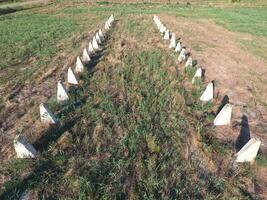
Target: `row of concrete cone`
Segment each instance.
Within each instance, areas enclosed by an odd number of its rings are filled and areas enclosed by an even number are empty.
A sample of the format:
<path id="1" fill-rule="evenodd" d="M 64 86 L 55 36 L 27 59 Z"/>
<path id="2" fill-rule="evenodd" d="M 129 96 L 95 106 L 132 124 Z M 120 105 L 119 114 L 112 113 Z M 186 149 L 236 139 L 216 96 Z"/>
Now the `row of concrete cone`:
<path id="1" fill-rule="evenodd" d="M 78 85 L 79 83 L 76 75 L 85 71 L 85 64 L 90 64 L 91 60 L 90 56 L 95 55 L 101 50 L 101 46 L 105 41 L 107 32 L 113 27 L 115 20 L 112 14 L 105 23 L 104 29 L 106 34 L 100 29 L 96 32 L 92 40 L 88 42 L 88 47 L 83 50 L 82 57 L 77 56 L 75 68 L 74 70 L 70 67 L 68 68 L 67 77 L 67 83 L 71 85 Z M 14 147 L 18 158 L 32 158 L 36 157 L 37 153 L 36 149 L 28 142 L 24 136 L 19 135 L 14 138 Z M 41 122 L 49 124 L 54 124 L 58 123 L 58 120 L 48 107 L 44 104 L 40 104 L 39 108 L 40 112 L 40 116 Z M 69 101 L 69 95 L 61 80 L 57 82 L 57 102 Z"/>
<path id="2" fill-rule="evenodd" d="M 175 52 L 179 53 L 178 60 L 179 64 L 185 62 L 185 67 L 193 67 L 193 60 L 190 53 L 186 52 L 186 48 L 182 44 L 180 40 L 177 43 L 175 33 L 172 33 L 160 20 L 157 16 L 153 16 L 153 20 L 157 27 L 159 31 L 163 36 L 163 39 L 167 41 L 170 40 L 169 48 L 174 50 Z M 236 153 L 235 162 L 252 162 L 255 158 L 261 145 L 261 141 L 257 139 L 252 138 L 244 145 L 240 151 Z M 229 125 L 231 121 L 232 107 L 228 102 L 220 111 L 215 118 L 213 124 L 216 126 Z M 213 101 L 214 97 L 214 83 L 212 80 L 206 87 L 200 98 L 201 102 L 208 102 Z M 203 76 L 203 72 L 202 68 L 197 68 L 196 72 L 192 79 L 192 84 L 196 83 L 196 79 L 202 79 Z"/>

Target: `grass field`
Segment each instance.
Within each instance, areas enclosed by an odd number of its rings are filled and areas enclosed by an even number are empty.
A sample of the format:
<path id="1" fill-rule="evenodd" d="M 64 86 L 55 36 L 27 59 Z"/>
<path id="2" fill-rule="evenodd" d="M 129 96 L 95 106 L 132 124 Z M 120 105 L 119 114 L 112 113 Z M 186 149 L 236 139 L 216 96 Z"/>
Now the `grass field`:
<path id="1" fill-rule="evenodd" d="M 0 16 L 0 108 L 1 142 L 12 146 L 12 138 L 19 133 L 25 134 L 41 154 L 37 159 L 16 159 L 11 149 L 5 156 L 2 150 L 0 166 L 0 199 L 17 199 L 26 191 L 30 192 L 33 199 L 260 199 L 264 194 L 249 191 L 248 183 L 262 184 L 256 179 L 257 167 L 266 167 L 266 156 L 262 153 L 254 165 L 244 165 L 237 167 L 232 164 L 233 148 L 230 144 L 218 140 L 212 122 L 214 116 L 212 103 L 202 105 L 198 98 L 206 85 L 199 81 L 197 85 L 187 87 L 196 69 L 185 71 L 177 67 L 176 56 L 161 39 L 152 21 L 153 14 L 169 15 L 175 18 L 191 20 L 201 19 L 210 20 L 229 31 L 250 36 L 257 40 L 250 41 L 238 40 L 239 48 L 256 47 L 246 51 L 254 53 L 267 63 L 265 52 L 267 32 L 267 7 L 263 6 L 246 7 L 237 3 L 223 8 L 208 4 L 200 5 L 145 3 L 134 3 L 124 4 L 103 2 L 91 4 L 65 1 L 59 1 L 48 6 L 26 10 Z M 81 54 L 89 39 L 112 13 L 117 20 L 116 25 L 110 34 L 100 57 L 95 58 L 95 66 L 89 68 L 88 72 L 80 76 L 81 84 L 79 88 L 70 88 L 71 101 L 59 106 L 55 100 L 55 81 L 60 78 L 66 79 L 66 67 L 74 66 L 75 57 Z M 43 100 L 47 100 L 49 106 L 62 123 L 58 127 L 45 127 L 39 122 L 38 106 Z M 13 112 L 24 113 L 16 115 L 10 112 L 10 107 L 14 108 Z M 37 88 L 35 93 L 31 87 Z"/>

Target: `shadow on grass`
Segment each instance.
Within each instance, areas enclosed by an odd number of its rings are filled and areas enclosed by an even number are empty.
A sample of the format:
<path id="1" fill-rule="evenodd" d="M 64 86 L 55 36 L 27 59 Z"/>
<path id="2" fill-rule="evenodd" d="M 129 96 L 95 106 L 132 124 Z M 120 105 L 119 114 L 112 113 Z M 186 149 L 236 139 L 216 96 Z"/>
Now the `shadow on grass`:
<path id="1" fill-rule="evenodd" d="M 237 152 L 250 140 L 250 131 L 249 124 L 247 116 L 243 115 L 241 121 L 241 128 L 240 133 L 236 141 L 236 143 L 235 147 Z"/>
<path id="2" fill-rule="evenodd" d="M 55 166 L 52 160 L 41 160 L 40 159 L 39 164 L 30 175 L 25 178 L 14 187 L 11 187 L 6 190 L 0 197 L 0 199 L 6 200 L 9 199 L 20 199 L 25 190 L 30 189 L 32 189 L 42 183 L 42 181 L 39 181 L 42 179 L 45 172 L 52 172 L 58 176 L 65 172 L 64 171 L 64 170 L 59 167 Z M 50 181 L 53 179 L 46 179 Z"/>
<path id="3" fill-rule="evenodd" d="M 222 100 L 219 107 L 216 112 L 216 115 L 220 114 L 219 113 L 225 105 L 229 103 L 229 99 L 228 95 L 225 95 Z"/>
<path id="4" fill-rule="evenodd" d="M 7 7 L 5 8 L 0 8 L 0 15 L 2 15 L 15 12 L 19 10 L 18 9 Z"/>
<path id="5" fill-rule="evenodd" d="M 68 131 L 78 122 L 81 117 L 82 116 L 77 116 L 75 117 L 70 119 L 65 122 L 64 123 L 64 124 L 58 127 L 59 126 L 55 126 L 51 127 L 43 133 L 41 138 L 33 144 L 37 151 L 41 153 L 48 150 L 49 147 L 52 142 L 58 140 L 58 139 L 64 132 Z"/>

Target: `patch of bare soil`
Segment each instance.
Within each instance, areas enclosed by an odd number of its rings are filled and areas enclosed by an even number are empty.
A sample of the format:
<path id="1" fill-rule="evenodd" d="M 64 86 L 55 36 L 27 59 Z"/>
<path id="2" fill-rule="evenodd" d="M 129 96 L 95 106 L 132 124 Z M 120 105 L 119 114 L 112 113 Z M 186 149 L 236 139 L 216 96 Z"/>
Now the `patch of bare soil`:
<path id="1" fill-rule="evenodd" d="M 253 36 L 246 34 L 231 32 L 209 20 L 191 20 L 184 18 L 177 18 L 161 15 L 161 20 L 166 23 L 168 27 L 180 37 L 182 42 L 192 54 L 192 57 L 198 61 L 199 66 L 203 66 L 206 71 L 205 76 L 205 83 L 215 80 L 215 93 L 216 97 L 215 104 L 215 114 L 224 100 L 228 100 L 233 105 L 232 122 L 231 126 L 216 127 L 216 134 L 219 139 L 225 142 L 232 142 L 234 151 L 240 150 L 240 145 L 245 145 L 249 138 L 259 138 L 262 142 L 261 149 L 261 153 L 267 153 L 267 109 L 266 105 L 267 101 L 266 97 L 267 85 L 267 70 L 266 63 L 255 56 L 249 50 L 241 48 L 238 42 L 239 38 L 253 40 Z M 257 175 L 261 182 L 266 183 L 267 179 L 266 170 L 259 169 Z M 266 194 L 267 188 L 265 183 L 260 185 L 266 189 L 261 191 L 262 194 Z"/>

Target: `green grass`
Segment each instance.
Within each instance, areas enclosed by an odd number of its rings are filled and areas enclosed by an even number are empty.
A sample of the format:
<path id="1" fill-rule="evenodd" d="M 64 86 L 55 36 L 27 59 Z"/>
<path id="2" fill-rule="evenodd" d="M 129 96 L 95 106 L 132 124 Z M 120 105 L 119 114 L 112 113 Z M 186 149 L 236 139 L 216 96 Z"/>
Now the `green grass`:
<path id="1" fill-rule="evenodd" d="M 267 157 L 264 155 L 263 154 L 259 154 L 256 158 L 256 161 L 258 165 L 263 166 L 267 166 Z"/>
<path id="2" fill-rule="evenodd" d="M 1 35 L 1 47 L 0 51 L 1 57 L 1 64 L 0 62 L 1 69 L 14 66 L 17 63 L 21 63 L 25 62 L 30 58 L 34 57 L 37 61 L 37 66 L 39 62 L 48 63 L 56 54 L 60 49 L 55 44 L 61 40 L 65 38 L 70 37 L 75 30 L 79 28 L 73 20 L 61 18 L 55 16 L 31 14 L 25 14 L 23 15 L 4 16 L 0 17 L 1 21 L 0 25 Z"/>
<path id="3" fill-rule="evenodd" d="M 159 14 L 163 13 L 192 19 L 210 19 L 219 25 L 224 27 L 231 31 L 239 32 L 244 33 L 248 33 L 257 37 L 251 42 L 242 41 L 241 46 L 249 47 L 249 50 L 267 61 L 265 52 L 264 52 L 267 34 L 267 4 L 263 4 L 263 6 L 255 7 L 243 7 L 238 4 L 236 6 L 224 7 L 207 6 L 208 4 L 203 3 L 203 6 L 197 5 L 188 6 L 184 5 L 176 4 L 163 4 L 165 5 L 154 3 L 150 4 L 144 3 L 131 3 L 123 5 L 117 4 L 109 4 L 105 7 L 92 7 L 90 10 L 96 13 L 103 12 L 114 12 L 122 14 L 120 15 L 139 14 Z M 256 1 L 255 5 L 260 2 Z M 261 37 L 265 37 L 264 41 Z"/>
<path id="4" fill-rule="evenodd" d="M 262 8 L 194 8 L 186 10 L 179 11 L 177 14 L 179 16 L 198 18 L 206 18 L 213 19 L 217 23 L 233 31 L 249 33 L 253 35 L 260 36 L 267 36 L 267 18 L 266 7 Z"/>
<path id="5" fill-rule="evenodd" d="M 166 5 L 158 4 L 143 4 L 139 3 L 133 4 L 125 4 L 124 5 L 118 4 L 110 4 L 106 7 L 93 7 L 89 10 L 99 13 L 100 12 L 114 12 L 124 14 L 154 14 L 167 13 L 175 15 L 190 18 L 206 18 L 214 20 L 217 23 L 233 31 L 244 32 L 259 36 L 267 36 L 267 15 L 266 11 L 267 5 L 264 7 L 249 8 L 241 7 L 220 8 L 216 7 L 210 7 L 188 6 L 182 6 L 178 4 L 164 4 Z"/>
<path id="6" fill-rule="evenodd" d="M 61 51 L 63 46 L 57 45 L 68 38 L 72 37 L 74 33 L 81 30 L 75 23 L 75 21 L 68 18 L 64 18 L 56 16 L 36 14 L 25 14 L 0 16 L 0 40 L 1 44 L 0 51 L 0 69 L 6 73 L 1 75 L 1 84 L 6 84 L 8 80 L 13 81 L 17 83 L 24 84 L 25 80 L 34 80 L 36 77 L 32 75 L 36 72 L 41 70 L 50 63 L 52 63 L 53 58 Z"/>
<path id="7" fill-rule="evenodd" d="M 93 16 L 87 13 L 81 13 L 77 14 L 73 13 L 63 13 L 60 8 L 57 10 L 45 12 L 34 10 L 27 10 L 11 14 L 0 16 L 0 70 L 0 84 L 9 88 L 4 92 L 8 94 L 14 85 L 22 86 L 28 82 L 35 82 L 40 75 L 41 74 L 48 71 L 55 66 L 61 67 L 65 64 L 70 52 L 78 52 L 83 35 L 95 28 L 94 24 L 90 23 L 86 20 L 92 20 L 96 23 L 100 23 L 108 15 L 103 15 Z M 62 59 L 55 59 L 58 55 Z M 0 96 L 3 98 L 4 94 Z"/>
<path id="8" fill-rule="evenodd" d="M 141 42 L 133 52 L 126 40 L 126 51 L 118 51 L 118 47 L 121 42 L 114 39 L 106 52 L 111 57 L 123 58 L 115 64 L 104 58 L 96 68 L 100 69 L 91 77 L 83 76 L 83 92 L 88 95 L 88 100 L 83 106 L 72 111 L 66 118 L 78 115 L 83 117 L 72 127 L 68 130 L 71 134 L 71 143 L 66 150 L 53 153 L 55 140 L 51 140 L 48 151 L 44 152 L 42 160 L 33 161 L 35 167 L 27 180 L 12 172 L 5 172 L 15 175 L 6 184 L 6 189 L 1 192 L 11 191 L 4 196 L 11 199 L 17 196 L 26 190 L 37 190 L 40 197 L 58 199 L 62 198 L 77 199 L 162 199 L 171 198 L 175 199 L 214 198 L 242 197 L 246 198 L 236 186 L 242 178 L 243 173 L 238 174 L 235 180 L 227 181 L 227 177 L 220 177 L 212 174 L 208 167 L 204 167 L 199 163 L 198 150 L 195 150 L 195 156 L 188 160 L 184 158 L 184 150 L 188 147 L 187 138 L 196 137 L 199 133 L 204 143 L 203 148 L 210 149 L 210 155 L 215 148 L 222 151 L 221 146 L 211 144 L 213 133 L 207 129 L 210 122 L 206 115 L 198 114 L 209 110 L 211 105 L 202 106 L 197 99 L 204 86 L 200 85 L 193 91 L 188 91 L 183 85 L 184 79 L 192 79 L 193 71 L 184 72 L 171 73 L 167 70 L 174 62 L 172 55 L 155 47 L 144 49 L 146 44 Z M 127 39 L 139 36 L 140 24 L 132 20 L 128 19 L 118 24 L 120 28 L 113 33 L 112 37 L 117 38 L 124 32 L 128 32 Z M 147 40 L 153 27 L 149 25 L 143 33 L 142 42 Z M 11 168 L 14 163 L 10 163 L 7 169 Z M 124 22 L 131 20 L 130 26 Z M 148 18 L 143 23 L 148 25 Z M 235 190 L 228 185 L 233 184 Z M 225 154 L 228 149 L 223 149 Z M 19 170 L 25 170 L 25 166 Z"/>
<path id="9" fill-rule="evenodd" d="M 89 98 L 85 105 L 75 112 L 79 113 L 84 117 L 71 130 L 72 144 L 67 151 L 60 152 L 55 156 L 48 152 L 42 161 L 37 163 L 36 168 L 30 178 L 21 185 L 18 176 L 6 183 L 7 189 L 12 190 L 12 187 L 19 185 L 14 191 L 6 196 L 11 199 L 20 194 L 22 190 L 38 189 L 40 194 L 44 197 L 79 199 L 124 199 L 128 198 L 139 199 L 157 199 L 176 198 L 180 199 L 207 198 L 225 198 L 233 196 L 242 196 L 242 194 L 226 187 L 227 182 L 224 178 L 212 175 L 208 168 L 200 168 L 197 156 L 190 161 L 183 158 L 183 151 L 186 147 L 185 138 L 191 137 L 191 130 L 195 129 L 195 123 L 190 121 L 194 111 L 183 105 L 184 100 L 178 103 L 176 98 L 178 94 L 183 94 L 190 103 L 198 104 L 198 100 L 182 87 L 182 79 L 176 78 L 182 74 L 169 75 L 167 69 L 162 65 L 168 63 L 169 58 L 164 56 L 162 52 L 158 50 L 144 51 L 140 50 L 135 52 L 128 51 L 122 65 L 115 68 L 111 66 L 100 72 L 90 80 Z M 68 170 L 74 170 L 72 174 L 65 175 Z M 98 103 L 95 99 L 101 99 Z M 204 126 L 202 131 L 206 132 Z M 60 193 L 64 189 L 64 194 Z M 89 159 L 93 157 L 97 159 Z"/>
<path id="10" fill-rule="evenodd" d="M 17 66 L 21 65 L 26 69 L 28 76 L 32 76 L 37 67 L 26 68 L 30 59 L 36 60 L 35 65 L 47 65 L 56 54 L 63 49 L 57 45 L 61 41 L 68 38 L 84 29 L 78 24 L 80 23 L 84 26 L 84 20 L 80 22 L 80 19 L 91 12 L 98 13 L 104 12 L 101 16 L 107 12 L 109 13 L 114 12 L 118 15 L 137 14 L 153 14 L 164 13 L 191 18 L 207 18 L 212 19 L 217 23 L 229 29 L 234 31 L 250 33 L 257 36 L 267 36 L 267 20 L 266 8 L 244 8 L 240 7 L 236 8 L 223 8 L 181 6 L 177 4 L 168 4 L 164 5 L 158 4 L 132 4 L 105 4 L 100 6 L 86 7 L 69 7 L 60 9 L 57 14 L 40 14 L 27 12 L 20 14 L 0 16 L 0 40 L 1 44 L 0 51 L 0 69 L 7 68 L 13 68 L 9 74 L 20 73 Z M 128 26 L 133 26 L 141 25 L 136 20 L 133 24 L 130 20 Z M 6 82 L 11 76 L 1 77 L 2 83 Z M 263 51 L 256 51 L 260 56 L 264 56 Z M 140 28 L 147 27 L 142 25 Z"/>

